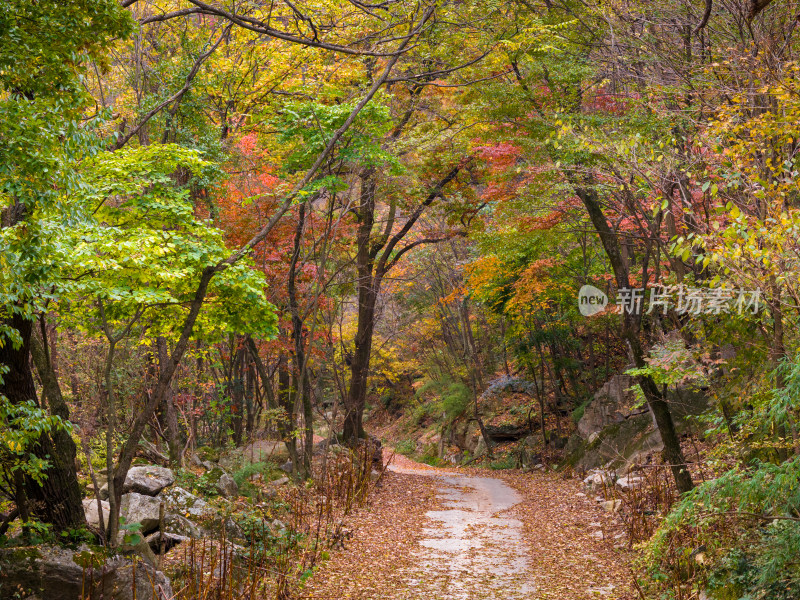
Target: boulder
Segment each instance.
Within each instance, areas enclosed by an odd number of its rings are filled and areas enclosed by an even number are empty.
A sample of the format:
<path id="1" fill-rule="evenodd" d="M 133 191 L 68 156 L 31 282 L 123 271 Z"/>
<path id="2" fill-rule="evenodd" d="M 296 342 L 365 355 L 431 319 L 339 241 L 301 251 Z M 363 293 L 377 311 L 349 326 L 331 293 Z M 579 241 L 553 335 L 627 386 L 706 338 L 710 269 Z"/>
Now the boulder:
<path id="1" fill-rule="evenodd" d="M 635 402 L 634 393 L 628 389 L 636 383 L 631 376 L 621 374 L 613 376 L 596 392 L 592 401 L 584 410 L 584 414 L 578 423 L 578 432 L 584 439 L 588 439 L 593 433 L 598 433 L 609 425 L 622 422 L 630 413 L 630 408 Z"/>
<path id="2" fill-rule="evenodd" d="M 600 504 L 602 508 L 608 512 L 614 513 L 618 511 L 621 505 L 621 501 L 617 499 L 612 499 L 614 500 L 602 501 Z"/>
<path id="3" fill-rule="evenodd" d="M 477 422 L 473 420 L 469 422 L 464 434 L 463 448 L 473 454 L 476 454 L 476 450 L 479 444 L 482 443 L 482 436 Z"/>
<path id="4" fill-rule="evenodd" d="M 184 517 L 201 519 L 210 517 L 214 515 L 214 511 L 206 501 L 178 486 L 173 486 L 162 493 L 160 497 L 164 501 L 167 512 L 184 516 Z"/>
<path id="5" fill-rule="evenodd" d="M 291 460 L 288 460 L 278 468 L 287 473 L 291 474 L 293 470 L 293 464 Z"/>
<path id="6" fill-rule="evenodd" d="M 215 485 L 221 495 L 229 498 L 238 496 L 239 488 L 232 476 L 227 473 L 222 473 L 218 479 Z"/>
<path id="7" fill-rule="evenodd" d="M 625 491 L 638 487 L 643 484 L 644 478 L 640 476 L 634 474 L 630 474 L 620 478 L 616 481 L 616 485 Z"/>
<path id="8" fill-rule="evenodd" d="M 487 453 L 488 450 L 483 437 L 479 435 L 478 441 L 474 450 L 473 455 L 475 458 L 480 457 Z"/>
<path id="9" fill-rule="evenodd" d="M 174 513 L 167 513 L 165 516 L 165 528 L 166 532 L 183 537 L 194 538 L 199 538 L 202 534 L 202 530 L 194 523 L 182 515 Z"/>
<path id="10" fill-rule="evenodd" d="M 123 494 L 131 492 L 149 496 L 156 496 L 165 488 L 173 484 L 175 480 L 173 472 L 168 468 L 151 465 L 146 466 L 132 467 L 128 472 L 123 488 Z M 101 498 L 108 499 L 108 483 L 103 485 L 100 491 Z"/>
<path id="11" fill-rule="evenodd" d="M 14 548 L 0 550 L 0 598 L 25 598 L 29 600 L 80 600 L 84 598 L 102 598 L 108 600 L 167 600 L 174 597 L 169 580 L 163 574 L 142 562 L 137 563 L 134 576 L 133 562 L 127 558 L 117 557 L 104 559 L 84 546 L 78 552 L 57 547 L 39 546 L 35 548 Z"/>
<path id="12" fill-rule="evenodd" d="M 584 484 L 591 487 L 613 486 L 614 482 L 614 474 L 608 471 L 602 470 L 592 470 L 583 480 Z"/>
<path id="13" fill-rule="evenodd" d="M 127 524 L 137 523 L 141 523 L 140 533 L 148 533 L 158 528 L 161 499 L 137 493 L 132 492 L 122 496 L 120 507 L 120 515 L 124 517 Z"/>
<path id="14" fill-rule="evenodd" d="M 283 441 L 267 440 L 257 440 L 236 452 L 248 462 L 252 463 L 261 462 L 272 459 L 276 461 L 288 459 L 289 455 L 288 450 Z M 227 455 L 219 460 L 221 465 L 229 468 L 233 467 L 237 457 Z"/>
<path id="15" fill-rule="evenodd" d="M 87 522 L 91 527 L 99 528 L 100 525 L 97 502 L 96 498 L 87 498 L 82 501 Z M 102 506 L 103 520 L 104 524 L 108 522 L 110 507 L 108 501 L 101 501 Z"/>

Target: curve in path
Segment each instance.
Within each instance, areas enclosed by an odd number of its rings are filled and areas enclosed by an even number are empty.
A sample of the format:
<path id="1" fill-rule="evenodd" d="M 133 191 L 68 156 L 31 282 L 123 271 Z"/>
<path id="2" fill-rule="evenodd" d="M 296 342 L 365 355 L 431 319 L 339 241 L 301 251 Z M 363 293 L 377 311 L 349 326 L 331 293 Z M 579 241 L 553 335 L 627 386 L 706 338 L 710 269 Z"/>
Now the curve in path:
<path id="1" fill-rule="evenodd" d="M 388 469 L 401 473 L 411 473 L 435 478 L 436 493 L 442 508 L 426 512 L 427 521 L 417 555 L 422 572 L 420 576 L 407 580 L 408 588 L 414 590 L 422 597 L 432 597 L 450 600 L 489 598 L 501 598 L 508 600 L 530 598 L 535 589 L 530 577 L 529 551 L 524 541 L 522 522 L 504 514 L 522 500 L 519 494 L 504 482 L 496 478 L 465 475 L 415 468 L 393 461 Z"/>

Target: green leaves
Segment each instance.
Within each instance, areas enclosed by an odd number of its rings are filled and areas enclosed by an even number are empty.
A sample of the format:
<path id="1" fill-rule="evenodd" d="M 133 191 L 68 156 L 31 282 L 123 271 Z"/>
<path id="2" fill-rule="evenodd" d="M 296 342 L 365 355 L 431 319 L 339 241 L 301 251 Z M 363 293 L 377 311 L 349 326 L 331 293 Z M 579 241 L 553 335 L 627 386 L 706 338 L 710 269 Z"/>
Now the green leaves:
<path id="1" fill-rule="evenodd" d="M 284 164 L 284 169 L 288 172 L 308 169 L 339 128 L 343 125 L 355 106 L 355 102 L 329 105 L 309 102 L 286 105 L 275 124 L 280 133 L 279 141 L 290 145 L 292 149 Z M 388 106 L 376 99 L 361 110 L 355 122 L 344 136 L 331 159 L 332 163 L 359 163 L 365 166 L 390 166 L 394 175 L 402 171 L 401 166 L 391 153 L 382 148 L 379 142 L 391 129 L 392 123 Z M 341 183 L 334 183 L 337 189 Z"/>
<path id="2" fill-rule="evenodd" d="M 80 201 L 94 206 L 93 217 L 78 226 L 61 232 L 64 241 L 55 248 L 61 268 L 55 284 L 61 294 L 61 304 L 76 326 L 92 331 L 100 329 L 99 301 L 112 324 L 121 327 L 141 312 L 149 336 L 172 336 L 193 296 L 203 270 L 226 258 L 229 253 L 220 230 L 195 216 L 188 187 L 176 183 L 175 173 L 201 176 L 214 166 L 201 159 L 198 152 L 175 145 L 155 145 L 102 153 L 83 165 L 85 188 Z M 196 335 L 215 339 L 229 332 L 247 331 L 269 335 L 274 332 L 275 320 L 273 308 L 264 298 L 265 279 L 246 262 L 228 268 L 214 278 L 210 288 L 210 298 L 201 318 Z"/>
<path id="3" fill-rule="evenodd" d="M 57 416 L 51 415 L 31 401 L 13 404 L 4 396 L 0 395 L 0 464 L 9 472 L 19 471 L 40 483 L 46 476 L 46 471 L 50 464 L 48 460 L 36 456 L 32 449 L 42 435 L 51 434 L 60 429 L 71 433 L 73 425 Z"/>

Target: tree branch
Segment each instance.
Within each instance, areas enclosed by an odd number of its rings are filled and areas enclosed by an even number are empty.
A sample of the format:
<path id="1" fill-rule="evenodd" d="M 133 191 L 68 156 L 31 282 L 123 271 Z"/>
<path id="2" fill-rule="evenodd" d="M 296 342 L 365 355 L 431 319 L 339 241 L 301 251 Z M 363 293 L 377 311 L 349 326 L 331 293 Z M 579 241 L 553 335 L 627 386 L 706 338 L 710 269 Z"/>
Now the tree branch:
<path id="1" fill-rule="evenodd" d="M 139 132 L 144 125 L 155 115 L 172 102 L 179 103 L 185 93 L 189 90 L 194 79 L 203 63 L 208 59 L 224 39 L 230 30 L 230 24 L 223 32 L 220 37 L 208 51 L 198 57 L 186 78 L 184 86 L 171 97 L 165 100 L 149 111 L 143 118 L 129 133 L 118 139 L 114 146 L 114 150 L 118 150 L 125 146 L 130 139 Z"/>
<path id="2" fill-rule="evenodd" d="M 387 267 L 389 263 L 389 259 L 396 246 L 411 229 L 418 220 L 424 211 L 435 199 L 441 195 L 444 187 L 454 179 L 462 168 L 472 161 L 473 156 L 468 156 L 464 158 L 454 167 L 439 181 L 410 216 L 402 227 L 390 240 L 382 253 L 376 269 L 376 276 L 381 276 L 386 273 L 395 260 Z"/>

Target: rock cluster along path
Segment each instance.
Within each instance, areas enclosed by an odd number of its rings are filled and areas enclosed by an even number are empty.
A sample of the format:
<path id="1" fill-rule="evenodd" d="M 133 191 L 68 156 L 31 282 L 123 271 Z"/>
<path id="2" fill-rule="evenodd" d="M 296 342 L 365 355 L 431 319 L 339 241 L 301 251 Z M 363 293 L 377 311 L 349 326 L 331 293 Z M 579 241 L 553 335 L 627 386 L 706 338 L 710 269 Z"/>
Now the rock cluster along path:
<path id="1" fill-rule="evenodd" d="M 631 599 L 631 574 L 626 565 L 628 557 L 619 549 L 613 549 L 613 519 L 585 497 L 578 482 L 544 474 L 502 474 L 471 469 L 436 469 L 396 456 L 371 504 L 354 515 L 351 525 L 355 534 L 345 550 L 337 552 L 318 570 L 305 589 L 304 598 L 324 600 L 337 598 L 462 600 L 487 599 L 518 600 Z"/>

